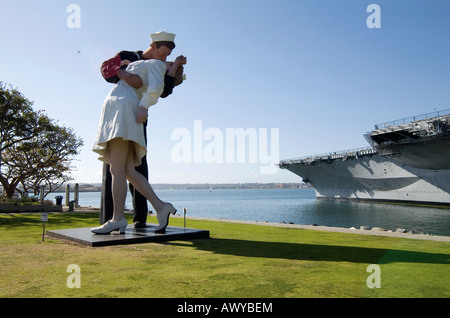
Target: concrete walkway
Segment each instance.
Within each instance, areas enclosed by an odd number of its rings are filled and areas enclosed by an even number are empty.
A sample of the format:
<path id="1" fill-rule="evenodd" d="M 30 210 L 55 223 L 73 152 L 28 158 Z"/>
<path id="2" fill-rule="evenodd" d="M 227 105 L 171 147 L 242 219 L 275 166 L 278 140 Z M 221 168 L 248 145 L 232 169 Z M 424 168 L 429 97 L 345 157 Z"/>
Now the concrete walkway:
<path id="1" fill-rule="evenodd" d="M 346 233 L 366 235 L 392 237 L 412 239 L 429 240 L 433 241 L 450 242 L 450 237 L 446 236 L 441 236 L 420 234 L 416 234 L 400 233 L 388 231 L 378 230 L 370 230 L 350 229 L 338 227 L 317 226 L 279 223 L 248 221 L 234 220 L 218 218 L 212 218 L 196 217 L 190 216 L 185 219 L 207 220 L 212 221 L 223 222 L 236 223 L 257 225 L 290 228 L 305 229 L 310 230 L 325 231 Z M 170 217 L 183 218 L 183 216 L 179 216 L 175 215 Z"/>

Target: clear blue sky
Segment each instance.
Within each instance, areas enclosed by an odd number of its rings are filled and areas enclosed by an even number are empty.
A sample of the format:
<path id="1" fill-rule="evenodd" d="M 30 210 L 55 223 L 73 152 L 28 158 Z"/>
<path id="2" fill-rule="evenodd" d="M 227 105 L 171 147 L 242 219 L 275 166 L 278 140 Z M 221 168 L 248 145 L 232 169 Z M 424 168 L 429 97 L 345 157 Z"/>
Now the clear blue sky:
<path id="1" fill-rule="evenodd" d="M 301 178 L 285 170 L 272 174 L 260 174 L 260 163 L 174 163 L 170 153 L 178 141 L 170 139 L 175 128 L 184 128 L 194 134 L 194 120 L 201 120 L 204 130 L 215 127 L 225 135 L 226 128 L 261 129 L 279 128 L 279 158 L 284 159 L 367 146 L 362 134 L 373 129 L 374 124 L 450 107 L 450 2 L 443 0 L 380 1 L 346 0 L 263 0 L 91 1 L 46 1 L 0 0 L 1 57 L 0 62 L 0 80 L 16 86 L 28 99 L 33 100 L 35 109 L 44 109 L 49 116 L 72 128 L 84 139 L 85 145 L 74 163 L 76 168 L 73 174 L 77 182 L 101 182 L 101 164 L 91 150 L 96 134 L 102 104 L 112 85 L 104 81 L 99 71 L 101 63 L 121 50 L 145 50 L 150 42 L 149 34 L 161 30 L 176 33 L 176 47 L 171 57 L 183 54 L 189 58 L 185 69 L 187 81 L 175 89 L 175 93 L 149 110 L 148 144 L 150 179 L 153 183 L 299 182 Z M 365 9 L 372 3 L 380 5 L 381 28 L 368 28 L 366 21 L 370 14 Z M 80 28 L 68 28 L 66 21 L 70 14 L 65 10 L 72 2 L 80 7 Z M 211 141 L 203 141 L 204 148 Z"/>

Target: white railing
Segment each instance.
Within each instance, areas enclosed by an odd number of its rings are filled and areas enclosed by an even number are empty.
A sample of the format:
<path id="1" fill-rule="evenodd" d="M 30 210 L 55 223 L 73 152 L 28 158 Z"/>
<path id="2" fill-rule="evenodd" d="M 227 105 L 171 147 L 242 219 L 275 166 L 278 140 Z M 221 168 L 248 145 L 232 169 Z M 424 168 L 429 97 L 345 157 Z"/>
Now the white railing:
<path id="1" fill-rule="evenodd" d="M 341 159 L 354 156 L 354 157 L 358 157 L 371 154 L 377 153 L 377 150 L 371 147 L 363 147 L 347 150 L 333 152 L 320 154 L 301 157 L 292 159 L 283 160 L 279 163 L 282 164 L 306 163 L 316 160 L 328 160 Z"/>
<path id="2" fill-rule="evenodd" d="M 450 108 L 442 110 L 441 110 L 419 115 L 408 117 L 392 121 L 381 123 L 375 125 L 375 129 L 380 129 L 390 127 L 392 127 L 417 121 L 443 116 L 450 115 Z"/>

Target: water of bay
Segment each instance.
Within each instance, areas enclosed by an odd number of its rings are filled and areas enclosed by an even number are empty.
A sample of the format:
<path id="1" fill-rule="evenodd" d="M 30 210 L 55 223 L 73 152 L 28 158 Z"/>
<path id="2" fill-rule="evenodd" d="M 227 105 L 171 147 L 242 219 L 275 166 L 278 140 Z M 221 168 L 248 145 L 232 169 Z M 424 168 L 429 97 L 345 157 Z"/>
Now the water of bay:
<path id="1" fill-rule="evenodd" d="M 183 208 L 187 208 L 187 216 L 191 216 L 253 221 L 281 222 L 308 225 L 315 224 L 323 226 L 342 227 L 346 228 L 363 226 L 378 227 L 394 231 L 398 228 L 410 230 L 414 229 L 435 235 L 443 235 L 450 236 L 450 209 L 433 208 L 390 204 L 345 202 L 321 201 L 316 201 L 314 190 L 310 188 L 300 188 L 298 189 L 228 189 L 198 190 L 154 190 L 162 200 L 173 203 L 178 210 L 178 214 L 183 214 Z M 80 192 L 79 206 L 92 207 L 100 207 L 100 192 Z M 132 209 L 131 195 L 127 194 L 126 208 Z M 148 209 L 152 209 L 150 203 Z"/>

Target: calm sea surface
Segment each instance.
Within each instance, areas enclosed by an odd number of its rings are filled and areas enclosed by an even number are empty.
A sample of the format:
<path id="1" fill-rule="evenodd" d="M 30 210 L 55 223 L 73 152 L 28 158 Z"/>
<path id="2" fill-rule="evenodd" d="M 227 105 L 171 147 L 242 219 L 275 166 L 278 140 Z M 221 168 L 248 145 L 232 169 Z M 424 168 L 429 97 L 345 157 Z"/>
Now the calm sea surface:
<path id="1" fill-rule="evenodd" d="M 343 227 L 347 228 L 352 227 L 358 228 L 363 225 L 371 227 L 381 227 L 385 229 L 394 231 L 398 228 L 413 229 L 436 235 L 443 235 L 450 236 L 450 209 L 431 208 L 397 205 L 347 202 L 317 201 L 313 189 L 228 189 L 198 190 L 154 190 L 163 201 L 171 202 L 177 208 L 179 216 L 183 214 L 183 208 L 187 208 L 187 216 L 192 216 L 253 221 L 284 222 L 306 225 L 316 224 L 326 226 Z M 80 192 L 79 206 L 100 207 L 100 192 Z M 126 208 L 132 209 L 131 196 L 128 192 Z M 150 203 L 148 209 L 152 209 Z M 73 199 L 73 192 L 70 197 Z"/>

